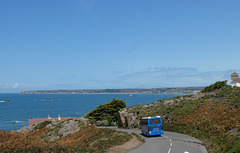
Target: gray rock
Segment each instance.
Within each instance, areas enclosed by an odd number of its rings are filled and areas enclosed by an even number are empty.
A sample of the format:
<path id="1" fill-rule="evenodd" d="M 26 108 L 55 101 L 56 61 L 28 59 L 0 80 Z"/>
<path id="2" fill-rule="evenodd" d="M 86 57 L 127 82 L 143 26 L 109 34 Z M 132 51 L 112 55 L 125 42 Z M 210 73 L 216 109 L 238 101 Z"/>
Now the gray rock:
<path id="1" fill-rule="evenodd" d="M 55 141 L 60 138 L 62 137 L 66 137 L 72 134 L 73 134 L 79 130 L 83 127 L 87 125 L 89 125 L 89 123 L 88 119 L 82 118 L 77 118 L 79 119 L 75 119 L 59 122 L 57 122 L 47 126 L 49 127 L 49 128 L 46 134 L 46 139 L 50 141 Z"/>
<path id="2" fill-rule="evenodd" d="M 236 136 L 240 137 L 240 129 L 239 131 L 240 127 L 239 125 L 237 128 L 234 128 L 226 133 L 227 136 Z"/>
<path id="3" fill-rule="evenodd" d="M 78 131 L 79 130 L 80 130 L 79 122 L 75 120 L 71 120 L 62 124 L 62 128 L 57 132 L 64 137 L 65 137 L 74 133 Z"/>
<path id="4" fill-rule="evenodd" d="M 125 127 L 138 128 L 139 126 L 140 121 L 140 117 L 138 113 L 129 113 L 129 109 L 128 111 L 127 108 L 122 109 L 119 113 L 119 117 L 118 126 L 121 127 Z"/>
<path id="5" fill-rule="evenodd" d="M 165 106 L 173 106 L 174 105 L 174 101 L 172 100 L 165 100 L 163 104 Z"/>
<path id="6" fill-rule="evenodd" d="M 50 141 L 54 141 L 62 137 L 66 137 L 72 134 L 73 134 L 82 128 L 87 125 L 89 125 L 89 120 L 84 118 L 79 118 L 77 119 L 72 119 L 64 121 L 52 122 L 47 125 L 48 129 L 45 134 L 44 136 L 45 138 L 46 139 Z M 27 133 L 34 132 L 34 127 L 35 127 L 42 123 L 39 123 L 39 124 L 27 126 L 24 127 L 19 130 L 16 131 L 22 133 Z"/>
<path id="7" fill-rule="evenodd" d="M 17 132 L 24 133 L 28 133 L 33 132 L 35 125 L 31 125 L 29 126 L 25 126 L 18 130 L 17 131 Z"/>

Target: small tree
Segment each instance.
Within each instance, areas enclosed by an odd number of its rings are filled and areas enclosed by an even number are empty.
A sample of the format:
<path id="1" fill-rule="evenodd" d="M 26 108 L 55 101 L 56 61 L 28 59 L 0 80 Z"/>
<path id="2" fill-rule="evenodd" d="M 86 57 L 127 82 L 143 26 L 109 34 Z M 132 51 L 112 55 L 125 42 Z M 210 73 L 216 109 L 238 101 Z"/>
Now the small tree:
<path id="1" fill-rule="evenodd" d="M 116 99 L 114 98 L 113 100 L 103 105 L 101 104 L 95 109 L 89 112 L 89 113 L 85 115 L 85 117 L 90 119 L 91 120 L 99 121 L 104 120 L 108 120 L 110 124 L 113 122 L 117 122 L 118 120 L 118 113 L 121 109 L 126 107 L 126 103 L 125 101 L 120 99 Z"/>
<path id="2" fill-rule="evenodd" d="M 210 92 L 221 88 L 229 85 L 227 85 L 227 80 L 224 81 L 217 81 L 216 83 L 212 84 L 211 85 L 206 87 L 201 91 L 202 93 L 206 92 Z"/>

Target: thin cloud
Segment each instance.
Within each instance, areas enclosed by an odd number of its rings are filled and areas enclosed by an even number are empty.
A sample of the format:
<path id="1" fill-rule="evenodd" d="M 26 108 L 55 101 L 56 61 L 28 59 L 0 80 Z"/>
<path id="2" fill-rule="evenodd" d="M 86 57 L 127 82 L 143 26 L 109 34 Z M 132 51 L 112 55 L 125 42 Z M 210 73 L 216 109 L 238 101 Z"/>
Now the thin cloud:
<path id="1" fill-rule="evenodd" d="M 0 83 L 0 88 L 19 88 L 20 86 L 20 84 L 18 83 Z"/>
<path id="2" fill-rule="evenodd" d="M 131 73 L 119 78 L 121 80 L 123 80 L 124 84 L 130 85 L 134 87 L 136 86 L 149 87 L 178 87 L 197 86 L 205 86 L 213 83 L 220 80 L 230 80 L 231 70 L 221 71 L 213 71 L 203 72 L 196 70 L 198 69 L 188 67 L 186 68 L 168 68 L 163 67 L 159 68 L 150 68 L 144 71 L 140 71 Z"/>
<path id="3" fill-rule="evenodd" d="M 16 84 L 13 84 L 12 88 L 18 88 L 20 85 L 18 83 L 14 83 Z"/>

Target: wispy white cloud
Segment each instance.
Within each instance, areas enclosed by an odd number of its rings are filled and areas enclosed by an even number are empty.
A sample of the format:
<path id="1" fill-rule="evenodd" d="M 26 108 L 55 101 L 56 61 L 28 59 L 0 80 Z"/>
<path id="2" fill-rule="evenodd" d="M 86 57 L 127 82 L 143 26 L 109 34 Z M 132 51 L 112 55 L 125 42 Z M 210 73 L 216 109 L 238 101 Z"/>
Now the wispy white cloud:
<path id="1" fill-rule="evenodd" d="M 12 86 L 12 88 L 18 88 L 20 86 L 19 83 L 14 83 Z"/>
<path id="2" fill-rule="evenodd" d="M 232 70 L 220 71 L 214 71 L 202 72 L 194 68 L 189 67 L 183 68 L 159 67 L 161 68 L 149 68 L 145 70 L 129 73 L 118 78 L 123 84 L 134 87 L 176 87 L 197 86 L 205 86 L 213 83 L 220 80 L 230 80 L 230 76 L 232 72 Z"/>
<path id="3" fill-rule="evenodd" d="M 20 84 L 18 83 L 0 83 L 0 88 L 16 88 L 20 87 Z"/>
<path id="4" fill-rule="evenodd" d="M 162 67 L 157 67 L 153 68 L 148 68 L 136 70 L 131 69 L 127 70 L 117 70 L 107 77 L 92 76 L 92 75 L 82 77 L 78 78 L 77 76 L 71 76 L 66 78 L 62 78 L 57 82 L 50 84 L 29 84 L 9 83 L 0 83 L 0 92 L 8 92 L 24 90 L 50 89 L 90 89 L 123 88 L 150 88 L 173 87 L 177 87 L 204 86 L 209 85 L 217 81 L 226 80 L 230 80 L 230 76 L 233 70 L 218 71 L 199 71 L 198 69 L 189 67 L 182 68 Z M 235 71 L 239 73 L 240 71 Z"/>

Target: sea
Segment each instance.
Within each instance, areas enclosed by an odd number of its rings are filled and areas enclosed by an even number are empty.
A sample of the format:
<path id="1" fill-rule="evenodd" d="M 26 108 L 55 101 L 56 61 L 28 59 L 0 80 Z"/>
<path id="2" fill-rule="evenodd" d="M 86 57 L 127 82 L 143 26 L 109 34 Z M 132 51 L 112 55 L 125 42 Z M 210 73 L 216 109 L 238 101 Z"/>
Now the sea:
<path id="1" fill-rule="evenodd" d="M 170 98 L 178 96 L 181 96 L 181 94 L 135 94 L 134 97 L 128 97 L 128 94 L 0 94 L 0 101 L 10 100 L 12 102 L 0 102 L 0 130 L 4 130 L 8 131 L 13 130 L 17 130 L 25 126 L 29 125 L 29 119 L 38 118 L 47 118 L 49 114 L 50 116 L 55 118 L 59 115 L 62 117 L 82 117 L 90 111 L 96 108 L 98 105 L 107 103 L 115 98 L 119 99 L 123 99 L 126 103 L 127 107 L 137 105 L 149 104 L 161 99 Z"/>

